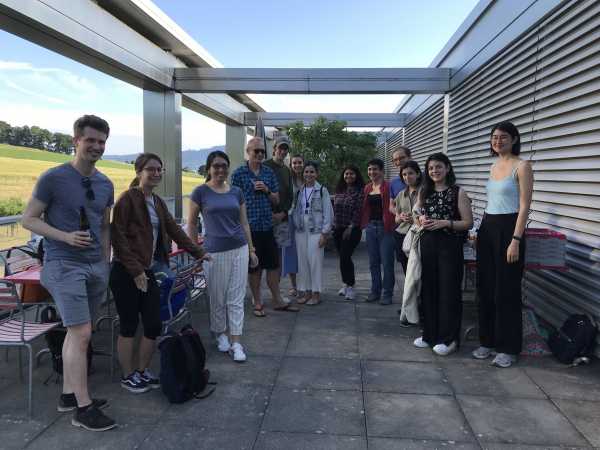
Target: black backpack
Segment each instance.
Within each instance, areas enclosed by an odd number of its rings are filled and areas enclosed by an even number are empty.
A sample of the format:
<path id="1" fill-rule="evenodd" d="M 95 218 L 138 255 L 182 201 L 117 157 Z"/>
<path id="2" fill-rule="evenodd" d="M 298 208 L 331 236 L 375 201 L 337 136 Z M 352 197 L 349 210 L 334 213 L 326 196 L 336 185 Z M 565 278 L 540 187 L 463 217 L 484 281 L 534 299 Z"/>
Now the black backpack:
<path id="1" fill-rule="evenodd" d="M 186 325 L 179 333 L 173 333 L 166 336 L 159 345 L 161 356 L 161 366 L 160 379 L 162 391 L 167 397 L 170 403 L 183 403 L 193 398 L 199 399 L 209 397 L 214 391 L 214 387 L 203 393 L 208 385 L 214 385 L 214 382 L 209 382 L 210 372 L 205 368 L 206 352 L 198 333 L 190 325 Z"/>
<path id="2" fill-rule="evenodd" d="M 586 315 L 574 314 L 567 318 L 559 330 L 557 330 L 550 335 L 548 342 L 550 349 L 559 361 L 565 364 L 573 364 L 577 358 L 591 355 L 594 347 L 597 333 L 597 328 L 594 322 Z"/>

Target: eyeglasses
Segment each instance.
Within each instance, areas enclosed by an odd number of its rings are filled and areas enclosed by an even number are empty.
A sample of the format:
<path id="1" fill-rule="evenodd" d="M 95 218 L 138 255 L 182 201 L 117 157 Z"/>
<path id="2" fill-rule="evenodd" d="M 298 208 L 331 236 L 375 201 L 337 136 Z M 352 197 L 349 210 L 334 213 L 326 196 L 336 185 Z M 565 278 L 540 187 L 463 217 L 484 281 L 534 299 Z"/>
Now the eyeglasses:
<path id="1" fill-rule="evenodd" d="M 91 187 L 92 185 L 91 179 L 88 177 L 84 177 L 80 180 L 82 185 L 86 190 L 86 198 L 91 201 L 95 201 L 95 194 Z"/>
<path id="2" fill-rule="evenodd" d="M 156 173 L 161 174 L 161 175 L 165 173 L 165 169 L 161 167 L 145 167 L 143 170 L 149 173 Z"/>
<path id="3" fill-rule="evenodd" d="M 227 164 L 223 163 L 221 164 L 211 164 L 210 168 L 217 170 L 226 170 L 230 167 Z"/>

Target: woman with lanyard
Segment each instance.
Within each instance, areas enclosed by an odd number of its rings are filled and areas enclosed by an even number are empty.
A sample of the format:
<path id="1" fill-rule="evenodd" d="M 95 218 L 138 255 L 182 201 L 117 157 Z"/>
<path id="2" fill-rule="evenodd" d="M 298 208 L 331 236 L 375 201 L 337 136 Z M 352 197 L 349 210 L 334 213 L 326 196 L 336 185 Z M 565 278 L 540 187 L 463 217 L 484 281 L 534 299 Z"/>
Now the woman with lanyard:
<path id="1" fill-rule="evenodd" d="M 297 297 L 297 283 L 298 259 L 295 241 L 295 233 L 293 221 L 289 221 L 291 244 L 282 249 L 282 277 L 289 275 L 291 287 L 288 294 L 293 297 Z M 290 161 L 290 167 L 292 175 L 292 189 L 293 199 L 295 199 L 298 191 L 302 188 L 303 182 L 304 158 L 300 155 L 293 155 Z"/>
<path id="2" fill-rule="evenodd" d="M 479 299 L 479 329 L 481 346 L 472 352 L 475 359 L 485 359 L 497 352 L 492 364 L 498 367 L 506 368 L 512 365 L 521 351 L 522 343 L 521 281 L 523 275 L 525 250 L 524 233 L 532 198 L 533 184 L 533 172 L 530 164 L 519 158 L 521 146 L 519 130 L 511 122 L 502 122 L 492 128 L 490 138 L 490 154 L 498 159 L 491 167 L 489 179 L 486 188 L 488 204 L 477 237 L 477 291 Z"/>
<path id="3" fill-rule="evenodd" d="M 343 285 L 337 294 L 349 300 L 354 300 L 355 270 L 352 258 L 353 253 L 360 241 L 362 234 L 360 226 L 364 183 L 360 170 L 355 165 L 348 165 L 341 172 L 336 188 L 334 200 L 334 238 L 340 261 L 340 269 Z"/>
<path id="4" fill-rule="evenodd" d="M 190 240 L 181 228 L 175 222 L 162 198 L 152 192 L 161 183 L 164 170 L 162 161 L 156 154 L 145 153 L 138 156 L 134 164 L 136 175 L 128 190 L 123 193 L 115 204 L 111 226 L 111 239 L 114 255 L 109 282 L 114 298 L 120 322 L 120 332 L 117 343 L 119 361 L 124 375 L 121 379 L 121 386 L 130 392 L 137 393 L 160 387 L 159 379 L 152 374 L 149 368 L 155 348 L 155 340 L 161 333 L 162 325 L 160 315 L 160 291 L 154 274 L 159 272 L 170 273 L 168 255 L 171 250 L 171 239 L 198 259 L 208 258 L 203 249 Z M 143 326 L 143 335 L 140 342 L 139 349 L 134 362 L 134 344 L 136 332 L 140 316 Z"/>
<path id="5" fill-rule="evenodd" d="M 371 292 L 365 301 L 370 302 L 380 301 L 382 305 L 391 305 L 395 282 L 394 263 L 395 242 L 394 233 L 395 223 L 394 216 L 390 210 L 390 184 L 384 180 L 384 164 L 381 159 L 375 158 L 368 162 L 368 175 L 371 182 L 365 186 L 362 210 L 361 226 L 366 229 L 366 238 L 371 278 Z M 383 283 L 382 285 L 381 268 L 383 264 Z"/>
<path id="6" fill-rule="evenodd" d="M 318 164 L 310 161 L 304 165 L 304 185 L 296 195 L 292 216 L 296 230 L 295 235 L 299 266 L 298 275 L 298 303 L 312 306 L 320 303 L 320 294 L 322 290 L 322 277 L 324 253 L 324 247 L 333 224 L 333 210 L 329 193 L 327 189 L 316 181 L 318 174 Z"/>
<path id="7" fill-rule="evenodd" d="M 441 356 L 445 356 L 457 350 L 460 342 L 462 310 L 463 243 L 466 231 L 471 228 L 473 221 L 470 201 L 465 191 L 457 185 L 451 162 L 444 153 L 436 153 L 428 157 L 425 165 L 424 178 L 415 209 L 419 212 L 418 220 L 424 230 L 419 238 L 422 268 L 421 308 L 423 315 L 423 335 L 414 341 L 415 346 L 421 348 L 432 347 L 433 352 Z"/>
<path id="8" fill-rule="evenodd" d="M 205 226 L 205 247 L 211 254 L 211 260 L 205 268 L 210 304 L 210 329 L 217 337 L 217 347 L 220 352 L 229 352 L 235 362 L 246 362 L 246 356 L 240 341 L 242 333 L 244 317 L 244 300 L 248 275 L 248 265 L 255 267 L 259 263 L 253 246 L 243 193 L 238 187 L 227 184 L 230 162 L 229 157 L 223 151 L 213 151 L 208 155 L 206 164 L 207 176 L 206 183 L 195 188 L 191 195 L 188 217 L 188 234 L 192 240 L 197 240 L 197 228 L 194 222 L 201 211 Z M 229 327 L 229 336 L 225 333 Z"/>

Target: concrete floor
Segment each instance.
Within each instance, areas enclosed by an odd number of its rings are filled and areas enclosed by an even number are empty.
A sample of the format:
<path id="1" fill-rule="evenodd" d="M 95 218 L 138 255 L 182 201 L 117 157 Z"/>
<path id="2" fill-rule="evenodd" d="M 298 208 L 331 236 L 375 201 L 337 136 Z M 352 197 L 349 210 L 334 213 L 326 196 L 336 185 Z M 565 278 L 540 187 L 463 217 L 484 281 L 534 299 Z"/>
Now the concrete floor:
<path id="1" fill-rule="evenodd" d="M 59 384 L 42 385 L 51 370 L 47 358 L 35 372 L 34 420 L 25 419 L 25 384 L 19 384 L 14 350 L 6 363 L 2 349 L 0 364 L 0 448 L 155 449 L 312 449 L 522 449 L 589 448 L 600 447 L 600 364 L 570 369 L 557 364 L 552 358 L 523 357 L 515 368 L 497 369 L 469 357 L 477 342 L 466 341 L 458 353 L 445 358 L 435 356 L 429 349 L 419 350 L 411 345 L 419 330 L 398 327 L 397 305 L 382 306 L 363 303 L 370 284 L 365 248 L 358 248 L 357 261 L 359 299 L 350 303 L 335 295 L 340 285 L 335 254 L 326 256 L 324 302 L 316 307 L 305 307 L 297 314 L 267 310 L 268 317 L 260 319 L 247 313 L 243 341 L 249 357 L 245 364 L 234 364 L 228 356 L 216 352 L 208 333 L 206 312 L 195 312 L 194 322 L 209 349 L 208 367 L 219 386 L 210 398 L 171 406 L 159 390 L 136 396 L 120 388 L 117 379 L 110 380 L 108 358 L 96 356 L 90 382 L 94 396 L 110 399 L 111 406 L 105 411 L 119 422 L 118 429 L 103 433 L 92 433 L 70 426 L 71 413 L 56 413 Z M 96 349 L 108 345 L 108 331 L 102 330 L 94 335 Z M 465 326 L 472 322 L 473 308 L 465 307 Z"/>

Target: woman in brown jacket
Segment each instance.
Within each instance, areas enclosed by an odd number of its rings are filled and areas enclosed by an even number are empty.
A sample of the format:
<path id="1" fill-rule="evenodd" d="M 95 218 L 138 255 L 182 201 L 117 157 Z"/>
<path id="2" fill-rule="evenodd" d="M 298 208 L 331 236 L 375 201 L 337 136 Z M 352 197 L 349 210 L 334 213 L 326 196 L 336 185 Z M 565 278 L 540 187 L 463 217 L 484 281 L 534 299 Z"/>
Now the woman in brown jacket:
<path id="1" fill-rule="evenodd" d="M 161 160 L 156 154 L 146 153 L 138 156 L 134 164 L 136 175 L 128 190 L 121 195 L 115 205 L 111 227 L 111 241 L 113 248 L 113 263 L 110 275 L 110 284 L 120 321 L 120 332 L 117 345 L 119 361 L 123 372 L 120 385 L 131 392 L 139 393 L 160 387 L 159 379 L 148 370 L 155 348 L 155 340 L 160 335 L 162 325 L 160 317 L 160 291 L 154 274 L 158 272 L 169 272 L 168 255 L 171 249 L 171 239 L 198 259 L 206 257 L 204 250 L 193 243 L 176 223 L 168 210 L 164 201 L 152 191 L 161 183 L 164 168 Z M 138 353 L 134 362 L 134 339 L 140 315 L 144 332 Z"/>

